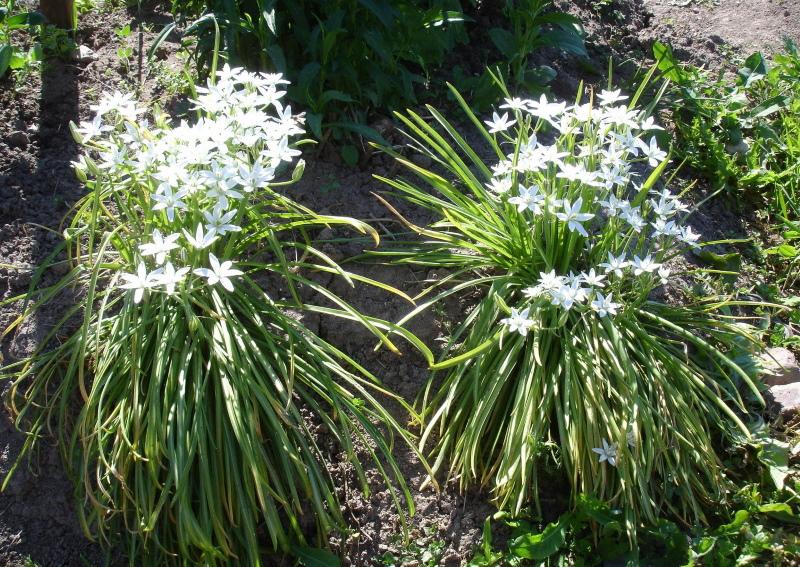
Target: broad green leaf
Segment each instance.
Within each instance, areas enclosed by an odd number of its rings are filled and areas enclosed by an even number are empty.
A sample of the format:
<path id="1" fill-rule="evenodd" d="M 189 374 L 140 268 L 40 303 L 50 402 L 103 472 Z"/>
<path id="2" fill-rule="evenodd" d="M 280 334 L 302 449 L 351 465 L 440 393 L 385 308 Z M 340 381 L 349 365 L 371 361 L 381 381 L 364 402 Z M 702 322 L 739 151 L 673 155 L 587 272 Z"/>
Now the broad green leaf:
<path id="1" fill-rule="evenodd" d="M 679 65 L 677 60 L 674 56 L 671 47 L 659 41 L 655 41 L 652 50 L 658 68 L 666 78 L 674 82 L 680 82 L 683 77 L 683 73 Z"/>
<path id="2" fill-rule="evenodd" d="M 701 537 L 695 546 L 693 550 L 695 557 L 701 557 L 706 555 L 714 548 L 717 538 L 712 536 Z"/>
<path id="3" fill-rule="evenodd" d="M 261 15 L 268 29 L 274 36 L 278 37 L 278 32 L 276 18 L 275 0 L 270 0 L 261 5 Z"/>
<path id="4" fill-rule="evenodd" d="M 789 461 L 789 456 L 790 448 L 789 444 L 775 439 L 769 439 L 769 442 L 763 444 L 759 450 L 757 456 L 760 462 L 768 467 L 769 474 L 773 482 L 778 490 L 783 490 L 786 477 L 790 474 Z"/>
<path id="5" fill-rule="evenodd" d="M 741 266 L 741 255 L 738 253 L 734 253 L 718 254 L 709 250 L 697 250 L 693 252 L 697 257 L 717 269 L 731 271 L 738 271 Z"/>
<path id="6" fill-rule="evenodd" d="M 12 53 L 9 63 L 9 67 L 14 70 L 23 69 L 28 63 L 28 59 L 27 54 L 22 54 L 15 50 Z"/>
<path id="7" fill-rule="evenodd" d="M 388 146 L 388 143 L 375 129 L 363 124 L 347 121 L 340 121 L 338 122 L 333 122 L 327 125 L 332 128 L 339 128 L 353 132 L 362 136 L 366 139 L 373 141 L 384 146 Z"/>
<path id="8" fill-rule="evenodd" d="M 584 57 L 588 56 L 582 36 L 576 33 L 572 30 L 557 29 L 553 29 L 544 32 L 540 37 L 544 44 L 577 56 Z"/>
<path id="9" fill-rule="evenodd" d="M 359 158 L 359 154 L 358 150 L 354 145 L 350 144 L 346 144 L 341 147 L 340 152 L 342 158 L 345 163 L 351 166 L 357 165 Z"/>
<path id="10" fill-rule="evenodd" d="M 738 71 L 739 78 L 746 87 L 750 86 L 754 82 L 764 77 L 768 72 L 766 60 L 760 52 L 757 52 L 750 55 L 745 61 L 745 66 Z"/>
<path id="11" fill-rule="evenodd" d="M 578 17 L 562 12 L 553 12 L 555 13 L 544 14 L 537 17 L 537 22 L 543 24 L 556 24 L 564 29 L 571 30 L 579 34 L 583 34 L 584 30 L 582 22 Z"/>
<path id="12" fill-rule="evenodd" d="M 269 57 L 278 72 L 285 74 L 287 73 L 288 69 L 286 58 L 283 51 L 278 44 L 271 44 L 266 50 Z"/>
<path id="13" fill-rule="evenodd" d="M 513 34 L 507 30 L 500 28 L 491 28 L 488 33 L 490 38 L 499 51 L 507 58 L 510 59 L 517 53 L 517 41 Z"/>
<path id="14" fill-rule="evenodd" d="M 360 3 L 375 15 L 384 27 L 389 28 L 393 26 L 395 20 L 398 16 L 397 12 L 393 7 L 391 2 L 368 0 L 358 0 Z"/>
<path id="15" fill-rule="evenodd" d="M 45 18 L 40 12 L 28 12 L 26 13 L 19 13 L 7 18 L 4 24 L 10 29 L 16 29 L 25 28 L 38 25 L 45 23 Z"/>
<path id="16" fill-rule="evenodd" d="M 0 45 L 0 77 L 3 77 L 8 69 L 12 58 L 13 50 L 12 46 L 8 44 L 3 44 L 5 45 Z"/>
<path id="17" fill-rule="evenodd" d="M 304 97 L 316 107 L 316 101 L 311 94 L 312 86 L 316 78 L 321 70 L 321 66 L 319 62 L 313 61 L 306 64 L 301 70 L 298 76 L 297 83 L 297 87 Z"/>
<path id="18" fill-rule="evenodd" d="M 782 110 L 788 106 L 791 100 L 789 96 L 783 95 L 778 95 L 763 102 L 754 108 L 749 112 L 749 116 L 754 119 L 763 118 Z"/>
<path id="19" fill-rule="evenodd" d="M 328 103 L 332 101 L 349 102 L 354 102 L 354 99 L 349 95 L 341 91 L 335 90 L 327 90 L 319 97 L 319 103 L 320 107 L 324 108 Z"/>
<path id="20" fill-rule="evenodd" d="M 509 549 L 515 556 L 526 559 L 543 560 L 557 553 L 564 544 L 566 540 L 566 523 L 563 517 L 557 522 L 549 524 L 540 534 L 526 534 L 516 538 L 509 545 Z"/>
<path id="21" fill-rule="evenodd" d="M 797 257 L 799 252 L 795 246 L 788 244 L 781 244 L 780 246 L 774 247 L 765 250 L 766 253 L 774 255 L 776 254 L 789 259 Z"/>
<path id="22" fill-rule="evenodd" d="M 322 139 L 322 116 L 320 113 L 308 112 L 306 116 L 306 120 L 308 125 L 311 130 L 312 134 L 318 139 Z"/>
<path id="23" fill-rule="evenodd" d="M 731 534 L 736 533 L 743 527 L 750 517 L 750 513 L 746 510 L 738 510 L 735 514 L 733 519 L 730 523 L 720 526 L 716 531 L 721 534 Z"/>
<path id="24" fill-rule="evenodd" d="M 800 524 L 800 519 L 795 515 L 793 510 L 789 504 L 780 502 L 763 504 L 757 508 L 759 512 L 786 523 Z"/>

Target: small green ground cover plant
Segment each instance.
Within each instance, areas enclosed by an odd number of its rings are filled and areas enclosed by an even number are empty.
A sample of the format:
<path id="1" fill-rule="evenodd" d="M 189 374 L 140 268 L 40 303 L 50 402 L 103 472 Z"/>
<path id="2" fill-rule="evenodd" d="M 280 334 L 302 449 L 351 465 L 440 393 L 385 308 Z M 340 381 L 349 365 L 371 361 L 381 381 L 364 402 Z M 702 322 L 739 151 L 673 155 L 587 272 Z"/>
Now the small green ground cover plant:
<path id="1" fill-rule="evenodd" d="M 756 426 L 753 438 L 729 449 L 724 463 L 726 471 L 734 480 L 730 497 L 709 511 L 710 525 L 684 526 L 663 518 L 651 526 L 637 528 L 635 546 L 631 546 L 622 524 L 622 511 L 584 495 L 579 495 L 575 509 L 560 516 L 551 523 L 529 516 L 514 518 L 501 511 L 486 520 L 481 544 L 469 563 L 470 567 L 486 567 L 494 565 L 599 565 L 609 562 L 628 565 L 681 566 L 785 565 L 794 564 L 800 559 L 800 537 L 796 534 L 800 521 L 800 479 L 798 475 L 797 457 L 800 447 L 768 436 Z M 498 528 L 512 530 L 505 545 L 497 546 L 492 543 Z"/>
<path id="2" fill-rule="evenodd" d="M 757 51 L 745 59 L 734 78 L 678 62 L 668 46 L 657 42 L 653 47 L 659 72 L 672 83 L 666 97 L 675 127 L 676 153 L 711 182 L 714 189 L 727 189 L 731 194 L 744 196 L 747 202 L 754 203 L 764 210 L 783 237 L 783 243 L 767 252 L 796 265 L 798 261 L 797 241 L 800 236 L 797 223 L 800 219 L 800 73 L 800 50 L 791 40 L 785 39 L 783 51 L 768 58 Z"/>
<path id="3" fill-rule="evenodd" d="M 719 442 L 737 431 L 747 436 L 747 399 L 763 404 L 754 378 L 730 357 L 757 344 L 757 336 L 749 326 L 730 317 L 737 302 L 715 296 L 681 306 L 653 299 L 656 289 L 682 275 L 672 265 L 683 252 L 698 245 L 700 236 L 681 222 L 689 207 L 657 181 L 668 163 L 668 153 L 660 148 L 654 135 L 659 128 L 647 111 L 635 108 L 641 89 L 629 101 L 618 91 L 604 91 L 584 102 L 580 92 L 575 104 L 508 97 L 491 119 L 483 123 L 453 88 L 466 115 L 496 159 L 487 163 L 445 117 L 429 106 L 430 118 L 411 112 L 400 114 L 413 148 L 430 158 L 438 170 L 427 169 L 389 149 L 412 176 L 398 179 L 380 178 L 404 199 L 436 213 L 440 220 L 426 227 L 407 225 L 421 238 L 375 254 L 387 262 L 417 264 L 450 270 L 450 275 L 431 285 L 418 299 L 421 303 L 400 325 L 449 296 L 477 288 L 485 294 L 454 331 L 420 403 L 423 450 L 432 445 L 433 470 L 458 480 L 461 486 L 477 484 L 489 487 L 499 506 L 515 514 L 533 502 L 537 508 L 541 474 L 559 470 L 569 485 L 573 507 L 580 493 L 623 510 L 622 529 L 633 539 L 639 525 L 656 523 L 663 515 L 688 523 L 705 518 L 705 505 L 722 500 L 727 486 L 720 467 Z"/>
<path id="4" fill-rule="evenodd" d="M 34 64 L 42 59 L 42 46 L 35 42 L 29 49 L 22 50 L 12 42 L 12 34 L 21 31 L 32 31 L 44 24 L 44 18 L 39 12 L 31 11 L 17 11 L 15 0 L 5 0 L 0 7 L 0 79 L 10 70 L 20 70 Z"/>
<path id="5" fill-rule="evenodd" d="M 327 464 L 333 457 L 350 461 L 362 490 L 369 491 L 360 459 L 371 458 L 392 488 L 391 495 L 399 509 L 413 510 L 413 502 L 390 452 L 393 437 L 409 442 L 408 435 L 382 406 L 379 398 L 387 394 L 368 371 L 305 326 L 299 315 L 312 311 L 362 322 L 390 348 L 396 349 L 384 332 L 393 326 L 361 315 L 336 295 L 303 275 L 307 269 L 323 270 L 349 282 L 379 283 L 346 272 L 312 244 L 312 230 L 339 224 L 378 238 L 372 227 L 353 219 L 315 214 L 279 192 L 302 174 L 301 161 L 288 182 L 278 179 L 299 153 L 290 140 L 303 133 L 302 118 L 281 103 L 287 82 L 278 74 L 257 74 L 226 66 L 193 97 L 198 119 L 174 124 L 158 113 L 150 123 L 132 96 L 117 92 L 104 95 L 94 107 L 95 119 L 73 127 L 76 140 L 86 149 L 75 168 L 89 193 L 76 204 L 64 234 L 68 260 L 59 262 L 55 254 L 37 271 L 21 316 L 4 333 L 4 337 L 68 291 L 77 299 L 72 307 L 63 309 L 31 357 L 3 366 L 1 378 L 14 380 L 7 400 L 19 427 L 28 433 L 23 455 L 37 445 L 45 434 L 56 437 L 75 487 L 81 522 L 87 534 L 106 546 L 122 545 L 131 565 L 240 564 L 261 565 L 264 555 L 290 551 L 310 559 L 321 555 L 306 546 L 345 524 Z M 53 263 L 66 263 L 69 272 L 52 287 L 37 286 Z M 316 307 L 300 301 L 298 287 L 312 288 L 329 303 Z"/>

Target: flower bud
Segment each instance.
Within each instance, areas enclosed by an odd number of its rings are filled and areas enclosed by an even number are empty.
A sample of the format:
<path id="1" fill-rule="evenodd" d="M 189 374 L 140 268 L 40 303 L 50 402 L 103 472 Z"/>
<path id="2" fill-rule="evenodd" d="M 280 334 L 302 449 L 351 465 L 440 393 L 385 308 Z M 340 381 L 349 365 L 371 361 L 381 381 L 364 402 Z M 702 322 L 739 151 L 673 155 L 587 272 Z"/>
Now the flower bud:
<path id="1" fill-rule="evenodd" d="M 73 121 L 69 121 L 69 127 L 70 131 L 75 142 L 83 146 L 83 138 L 77 129 L 77 125 Z"/>

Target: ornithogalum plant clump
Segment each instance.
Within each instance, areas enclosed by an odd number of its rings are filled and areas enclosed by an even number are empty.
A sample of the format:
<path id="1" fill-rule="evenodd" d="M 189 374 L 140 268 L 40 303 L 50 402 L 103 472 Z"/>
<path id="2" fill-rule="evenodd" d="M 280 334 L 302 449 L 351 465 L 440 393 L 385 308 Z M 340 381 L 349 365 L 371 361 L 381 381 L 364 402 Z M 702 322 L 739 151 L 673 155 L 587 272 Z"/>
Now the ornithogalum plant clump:
<path id="1" fill-rule="evenodd" d="M 299 153 L 289 141 L 303 132 L 301 117 L 282 104 L 281 75 L 254 74 L 226 67 L 196 98 L 197 121 L 171 126 L 162 115 L 149 125 L 144 112 L 129 96 L 116 93 L 103 97 L 95 107 L 96 118 L 73 129 L 86 151 L 75 168 L 88 189 L 65 232 L 70 271 L 56 286 L 32 290 L 21 322 L 69 287 L 78 288 L 80 301 L 60 319 L 30 358 L 4 368 L 3 375 L 16 379 L 8 400 L 20 426 L 29 432 L 27 450 L 46 432 L 55 433 L 76 486 L 83 528 L 104 543 L 123 544 L 133 565 L 261 564 L 262 554 L 293 547 L 344 524 L 327 464 L 333 457 L 351 461 L 365 492 L 368 485 L 352 443 L 358 439 L 387 479 L 397 483 L 396 504 L 410 497 L 391 455 L 389 431 L 408 437 L 374 396 L 384 393 L 371 374 L 305 327 L 298 315 L 309 309 L 362 322 L 390 347 L 387 323 L 364 317 L 331 292 L 303 276 L 306 269 L 324 270 L 346 279 L 381 284 L 347 273 L 312 245 L 310 230 L 338 224 L 378 237 L 369 226 L 353 219 L 316 215 L 277 191 L 281 172 Z M 306 285 L 328 300 L 327 307 L 303 305 L 297 289 Z M 293 181 L 303 169 L 295 167 Z"/>
<path id="2" fill-rule="evenodd" d="M 452 334 L 443 360 L 432 367 L 447 374 L 434 377 L 422 401 L 423 446 L 432 444 L 435 472 L 444 470 L 463 485 L 477 483 L 490 486 L 499 504 L 516 512 L 537 498 L 541 470 L 561 468 L 575 495 L 587 493 L 625 511 L 629 534 L 639 523 L 669 512 L 688 521 L 703 516 L 703 504 L 721 496 L 724 485 L 715 441 L 732 427 L 748 431 L 737 411 L 745 409 L 739 388 L 759 397 L 751 378 L 725 354 L 734 342 L 753 338 L 745 327 L 722 316 L 725 300 L 678 307 L 652 299 L 654 290 L 673 279 L 669 262 L 699 242 L 699 235 L 682 222 L 688 206 L 657 181 L 668 157 L 655 140 L 657 124 L 616 90 L 572 105 L 550 101 L 507 98 L 485 127 L 454 90 L 456 97 L 496 158 L 486 162 L 442 115 L 430 106 L 431 120 L 410 112 L 398 117 L 405 123 L 412 146 L 434 160 L 436 173 L 394 154 L 427 189 L 408 179 L 382 179 L 407 199 L 442 216 L 427 228 L 407 223 L 423 239 L 383 253 L 386 260 L 449 268 L 451 273 L 422 294 L 431 298 L 405 317 L 401 324 L 444 298 L 469 288 L 482 287 L 486 294 Z"/>

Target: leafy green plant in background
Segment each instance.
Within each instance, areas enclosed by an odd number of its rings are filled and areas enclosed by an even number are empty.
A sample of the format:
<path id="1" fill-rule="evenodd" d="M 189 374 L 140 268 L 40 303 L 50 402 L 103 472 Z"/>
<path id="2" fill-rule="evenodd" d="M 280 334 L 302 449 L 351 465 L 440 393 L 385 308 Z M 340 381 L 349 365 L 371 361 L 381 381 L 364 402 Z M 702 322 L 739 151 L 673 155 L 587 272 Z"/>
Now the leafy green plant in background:
<path id="1" fill-rule="evenodd" d="M 19 70 L 36 63 L 42 59 L 42 53 L 41 46 L 35 42 L 30 49 L 22 51 L 11 42 L 12 32 L 21 31 L 33 31 L 44 23 L 44 18 L 40 13 L 32 11 L 28 12 L 20 12 L 16 10 L 16 0 L 6 0 L 0 7 L 0 79 L 10 70 Z"/>
<path id="2" fill-rule="evenodd" d="M 384 143 L 379 131 L 371 126 L 377 118 L 416 102 L 423 89 L 439 89 L 434 78 L 451 74 L 440 68 L 457 45 L 479 39 L 485 29 L 470 26 L 469 8 L 477 3 L 458 0 L 383 0 L 289 1 L 281 0 L 195 1 L 173 0 L 173 12 L 183 17 L 198 17 L 185 33 L 197 38 L 195 57 L 200 70 L 207 68 L 215 48 L 217 30 L 221 31 L 220 45 L 229 60 L 255 68 L 281 71 L 293 81 L 288 97 L 307 111 L 309 128 L 317 139 L 338 142 L 344 161 L 353 164 L 359 157 L 359 148 L 351 142 L 358 137 Z M 550 0 L 507 0 L 501 9 L 509 26 L 492 28 L 488 33 L 504 62 L 493 64 L 519 88 L 538 88 L 552 77 L 553 69 L 530 69 L 529 56 L 542 47 L 557 47 L 570 53 L 585 54 L 579 20 L 561 12 L 546 11 L 552 6 Z M 460 65 L 454 65 L 453 78 L 466 89 L 475 91 L 472 101 L 495 99 L 499 93 L 489 75 L 470 78 Z"/>
<path id="3" fill-rule="evenodd" d="M 488 30 L 489 38 L 502 57 L 501 61 L 493 61 L 489 65 L 496 73 L 502 75 L 506 83 L 519 92 L 540 93 L 556 75 L 556 71 L 548 65 L 533 66 L 530 61 L 531 57 L 542 48 L 553 48 L 580 57 L 587 57 L 584 41 L 584 31 L 579 19 L 566 13 L 551 10 L 552 4 L 551 0 L 506 0 L 501 10 L 508 22 L 507 27 L 494 27 Z M 467 93 L 473 109 L 480 111 L 490 106 L 501 94 L 491 73 L 487 71 L 479 77 L 472 79 L 457 72 L 453 81 L 462 93 Z M 473 33 L 472 38 L 476 37 L 479 33 Z"/>
<path id="4" fill-rule="evenodd" d="M 241 564 L 260 565 L 264 553 L 292 551 L 307 559 L 326 555 L 322 550 L 310 550 L 304 545 L 344 525 L 329 467 L 332 458 L 350 461 L 361 490 L 370 492 L 361 461 L 372 459 L 399 509 L 414 507 L 390 449 L 394 436 L 410 443 L 407 434 L 382 406 L 379 397 L 388 395 L 368 371 L 303 325 L 301 315 L 315 312 L 360 322 L 395 351 L 385 331 L 416 338 L 385 322 L 363 316 L 336 295 L 303 275 L 308 268 L 393 290 L 367 278 L 347 273 L 311 243 L 312 230 L 339 224 L 378 238 L 371 226 L 349 218 L 317 215 L 277 191 L 301 175 L 302 161 L 289 181 L 278 182 L 280 173 L 299 153 L 289 141 L 303 131 L 300 118 L 280 106 L 285 81 L 278 75 L 261 76 L 226 66 L 195 99 L 199 120 L 171 127 L 167 116 L 157 115 L 151 127 L 130 95 L 110 92 L 93 107 L 97 117 L 74 128 L 75 137 L 87 150 L 75 167 L 90 192 L 75 206 L 65 233 L 68 273 L 51 287 L 38 286 L 57 254 L 37 270 L 21 316 L 2 335 L 6 336 L 65 293 L 77 299 L 73 307 L 62 306 L 32 356 L 3 366 L 2 378 L 14 380 L 7 400 L 19 427 L 29 433 L 22 454 L 34 448 L 45 434 L 55 435 L 75 486 L 82 528 L 105 545 L 123 544 L 131 565 Z M 302 303 L 297 288 L 311 288 L 328 302 L 324 307 Z"/>
<path id="5" fill-rule="evenodd" d="M 45 57 L 54 57 L 63 60 L 68 60 L 73 54 L 76 48 L 76 45 L 71 33 L 67 31 L 51 25 L 42 26 L 39 40 Z"/>
<path id="6" fill-rule="evenodd" d="M 207 2 L 173 2 L 174 9 L 181 14 L 190 14 L 201 7 L 205 13 L 190 26 L 185 34 L 197 36 L 196 61 L 201 69 L 207 68 L 213 54 L 216 26 L 222 31 L 220 48 L 232 62 L 240 62 L 251 68 L 274 70 L 284 73 L 293 83 L 289 91 L 289 98 L 307 111 L 308 126 L 316 139 L 325 140 L 332 136 L 342 142 L 350 133 L 382 142 L 379 132 L 367 125 L 372 112 L 403 106 L 416 100 L 416 85 L 428 82 L 430 71 L 457 42 L 465 40 L 458 0 L 428 0 L 422 3 L 405 0 L 380 0 L 367 2 L 355 0 L 319 1 L 250 0 L 228 1 L 211 0 Z M 344 159 L 352 163 L 359 156 L 354 146 L 343 150 Z"/>
<path id="7" fill-rule="evenodd" d="M 479 288 L 485 295 L 452 334 L 443 359 L 431 368 L 444 373 L 433 377 L 421 399 L 422 445 L 432 444 L 433 470 L 457 479 L 460 485 L 488 485 L 500 507 L 517 513 L 538 496 L 541 470 L 559 469 L 570 486 L 573 501 L 581 492 L 624 510 L 623 528 L 631 538 L 641 523 L 655 523 L 662 514 L 688 522 L 705 519 L 705 505 L 722 499 L 726 483 L 721 475 L 718 442 L 733 431 L 749 431 L 740 416 L 747 411 L 747 398 L 763 404 L 752 376 L 731 358 L 757 343 L 754 331 L 730 316 L 737 302 L 715 296 L 681 306 L 652 299 L 656 289 L 673 278 L 671 262 L 697 243 L 698 235 L 680 221 L 687 207 L 666 189 L 655 186 L 668 161 L 653 135 L 658 125 L 634 107 L 638 92 L 627 107 L 619 91 L 600 93 L 598 107 L 579 99 L 573 107 L 547 100 L 508 98 L 485 127 L 454 89 L 454 95 L 497 161 L 487 163 L 444 116 L 429 106 L 429 119 L 411 112 L 397 115 L 408 130 L 411 146 L 435 162 L 436 173 L 388 149 L 417 180 L 380 178 L 405 199 L 437 214 L 439 221 L 424 227 L 407 224 L 421 238 L 375 254 L 387 262 L 417 264 L 452 270 L 450 275 L 435 283 L 416 299 L 427 299 L 400 321 L 401 325 L 448 296 Z M 633 167 L 636 162 L 655 169 L 643 178 Z"/>

